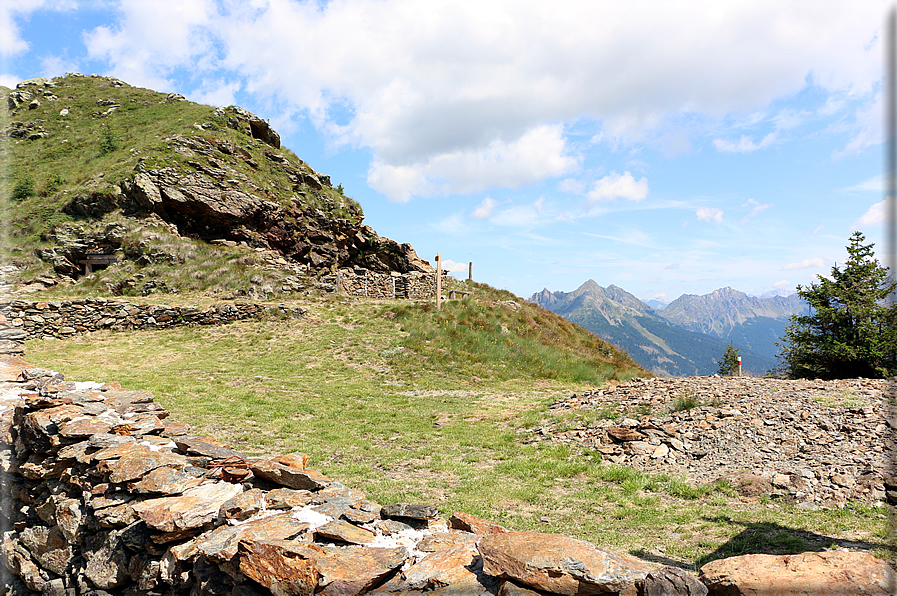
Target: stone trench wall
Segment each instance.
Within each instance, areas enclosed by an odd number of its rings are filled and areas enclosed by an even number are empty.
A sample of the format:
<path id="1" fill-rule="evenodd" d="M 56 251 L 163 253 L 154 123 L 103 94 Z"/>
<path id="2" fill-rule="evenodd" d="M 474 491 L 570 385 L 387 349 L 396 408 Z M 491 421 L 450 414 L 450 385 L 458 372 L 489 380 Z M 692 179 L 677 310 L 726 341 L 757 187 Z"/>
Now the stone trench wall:
<path id="1" fill-rule="evenodd" d="M 32 368 L 16 356 L 0 358 L 0 451 L 3 539 L 0 596 L 137 596 L 210 595 L 233 596 L 295 595 L 362 596 L 544 596 L 554 594 L 604 594 L 624 596 L 763 594 L 774 588 L 793 588 L 780 593 L 814 593 L 812 586 L 825 587 L 830 594 L 886 595 L 893 586 L 893 573 L 885 563 L 864 552 L 830 551 L 789 556 L 747 555 L 712 562 L 702 567 L 700 577 L 674 567 L 662 567 L 561 535 L 509 531 L 498 525 L 458 511 L 445 520 L 433 505 L 401 503 L 383 506 L 307 465 L 308 456 L 298 453 L 256 459 L 219 443 L 213 437 L 192 435 L 188 426 L 173 420 L 148 391 L 126 390 L 116 383 L 73 383 L 53 371 Z"/>
<path id="2" fill-rule="evenodd" d="M 322 281 L 331 283 L 338 289 L 349 295 L 361 297 L 397 299 L 426 299 L 435 298 L 436 292 L 435 273 L 428 273 L 412 272 L 403 274 L 396 272 L 383 273 L 360 269 L 342 269 L 323 278 Z M 443 287 L 445 287 L 445 279 L 448 272 L 443 272 Z"/>
<path id="3" fill-rule="evenodd" d="M 274 313 L 278 313 L 298 318 L 304 315 L 304 309 L 281 306 L 265 306 L 253 303 L 228 303 L 206 308 L 132 304 L 123 300 L 109 300 L 102 298 L 83 298 L 73 300 L 51 301 L 31 301 L 13 300 L 0 302 L 0 322 L 7 327 L 0 335 L 0 340 L 5 339 L 20 341 L 32 338 L 66 338 L 86 332 L 104 329 L 119 330 L 156 329 L 178 326 L 217 325 Z"/>

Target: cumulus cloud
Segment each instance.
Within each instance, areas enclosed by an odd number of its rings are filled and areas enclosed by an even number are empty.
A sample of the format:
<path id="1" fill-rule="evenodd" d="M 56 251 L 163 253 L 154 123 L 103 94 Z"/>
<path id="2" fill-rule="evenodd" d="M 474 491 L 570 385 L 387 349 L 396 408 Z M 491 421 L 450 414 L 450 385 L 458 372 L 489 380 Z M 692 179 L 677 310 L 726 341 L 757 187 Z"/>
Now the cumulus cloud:
<path id="1" fill-rule="evenodd" d="M 884 200 L 871 206 L 857 221 L 853 223 L 851 227 L 855 229 L 867 229 L 870 227 L 880 225 L 883 223 L 885 215 L 885 202 Z"/>
<path id="2" fill-rule="evenodd" d="M 853 98 L 871 94 L 881 79 L 879 27 L 885 2 L 807 4 L 798 1 L 769 3 L 733 0 L 722 10 L 709 11 L 700 3 L 662 3 L 640 0 L 624 3 L 574 2 L 565 11 L 536 0 L 432 0 L 424 4 L 397 0 L 269 0 L 250 2 L 203 0 L 118 0 L 119 23 L 94 29 L 84 37 L 92 58 L 106 60 L 110 71 L 132 83 L 166 89 L 173 69 L 188 69 L 193 80 L 240 79 L 244 91 L 307 116 L 334 144 L 371 149 L 370 184 L 394 200 L 499 187 L 517 187 L 568 173 L 578 165 L 557 122 L 595 121 L 599 142 L 632 143 L 675 114 L 700 114 L 714 117 L 755 111 L 804 89 L 809 82 L 824 92 Z M 746 136 L 738 140 L 717 139 L 720 151 L 751 151 L 774 143 L 775 135 L 757 141 Z M 13 8 L 0 11 L 0 36 L 7 52 L 23 52 L 24 42 L 16 35 L 5 35 Z M 6 0 L 1 6 L 36 4 L 41 0 Z M 348 106 L 349 119 L 338 120 L 334 106 Z M 532 138 L 550 137 L 550 145 L 539 148 Z"/>
<path id="3" fill-rule="evenodd" d="M 620 198 L 635 201 L 640 201 L 648 195 L 648 185 L 647 180 L 644 176 L 638 181 L 627 171 L 622 175 L 612 172 L 596 182 L 586 195 L 590 205 L 598 202 L 614 200 Z"/>
<path id="4" fill-rule="evenodd" d="M 680 268 L 680 265 L 677 263 L 672 263 L 663 268 L 666 270 L 676 270 Z"/>
<path id="5" fill-rule="evenodd" d="M 723 223 L 723 212 L 720 208 L 701 207 L 696 210 L 696 216 L 698 220 L 719 223 Z"/>
<path id="6" fill-rule="evenodd" d="M 776 141 L 778 132 L 773 132 L 766 135 L 759 143 L 755 143 L 752 138 L 744 135 L 736 142 L 723 139 L 714 139 L 713 143 L 717 150 L 721 152 L 744 153 L 751 152 L 768 147 Z"/>
<path id="7" fill-rule="evenodd" d="M 482 150 L 457 151 L 434 156 L 425 161 L 401 166 L 395 166 L 379 161 L 374 162 L 369 172 L 368 181 L 370 186 L 386 195 L 390 200 L 404 202 L 415 196 L 421 197 L 478 192 L 495 186 L 513 188 L 568 172 L 577 166 L 578 160 L 568 154 L 561 127 L 545 125 L 532 129 L 511 144 L 495 140 Z"/>
<path id="8" fill-rule="evenodd" d="M 825 267 L 825 261 L 821 258 L 811 258 L 799 262 L 787 264 L 781 268 L 784 270 L 795 270 L 813 268 L 821 268 Z"/>
<path id="9" fill-rule="evenodd" d="M 780 288 L 790 286 L 791 282 L 788 280 L 781 280 L 779 281 L 774 283 L 773 286 L 777 288 Z"/>
<path id="10" fill-rule="evenodd" d="M 457 262 L 447 259 L 442 259 L 442 269 L 450 273 L 465 273 L 465 274 L 469 272 L 469 264 L 466 262 Z"/>
<path id="11" fill-rule="evenodd" d="M 489 217 L 493 212 L 498 203 L 498 202 L 493 199 L 486 197 L 474 210 L 471 214 L 472 217 L 476 219 L 484 219 Z"/>

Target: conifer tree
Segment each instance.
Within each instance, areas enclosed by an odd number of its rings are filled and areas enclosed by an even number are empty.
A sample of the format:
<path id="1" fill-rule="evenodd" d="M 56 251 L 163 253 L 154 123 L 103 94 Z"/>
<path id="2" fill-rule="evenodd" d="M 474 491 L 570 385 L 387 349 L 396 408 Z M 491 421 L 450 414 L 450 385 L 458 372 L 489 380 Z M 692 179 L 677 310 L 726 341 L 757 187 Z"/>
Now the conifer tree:
<path id="1" fill-rule="evenodd" d="M 888 377 L 897 374 L 897 338 L 895 332 L 897 306 L 888 300 L 894 289 L 887 268 L 880 265 L 874 256 L 872 243 L 866 245 L 863 233 L 854 232 L 847 247 L 848 258 L 841 269 L 835 264 L 829 278 L 818 276 L 819 283 L 812 283 L 806 287 L 798 286 L 798 293 L 811 307 L 807 315 L 793 315 L 780 344 L 782 351 L 779 356 L 786 372 L 793 378 L 819 378 Z"/>
<path id="2" fill-rule="evenodd" d="M 731 342 L 727 347 L 719 363 L 719 367 L 717 374 L 721 376 L 732 376 L 737 375 L 739 371 L 738 361 L 739 353 Z"/>

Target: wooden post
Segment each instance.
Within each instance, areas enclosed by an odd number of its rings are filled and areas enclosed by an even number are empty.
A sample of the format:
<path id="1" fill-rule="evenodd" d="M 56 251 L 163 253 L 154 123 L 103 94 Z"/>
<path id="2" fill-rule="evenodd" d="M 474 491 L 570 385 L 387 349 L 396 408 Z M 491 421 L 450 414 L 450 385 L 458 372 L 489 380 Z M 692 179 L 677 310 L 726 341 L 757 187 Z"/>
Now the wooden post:
<path id="1" fill-rule="evenodd" d="M 472 261 L 470 262 L 469 263 L 469 268 L 468 281 L 472 281 L 472 265 L 473 265 Z"/>
<path id="2" fill-rule="evenodd" d="M 441 279 L 442 275 L 441 258 L 441 254 L 437 253 L 436 258 L 436 304 L 437 310 L 441 310 L 441 292 L 442 288 Z"/>

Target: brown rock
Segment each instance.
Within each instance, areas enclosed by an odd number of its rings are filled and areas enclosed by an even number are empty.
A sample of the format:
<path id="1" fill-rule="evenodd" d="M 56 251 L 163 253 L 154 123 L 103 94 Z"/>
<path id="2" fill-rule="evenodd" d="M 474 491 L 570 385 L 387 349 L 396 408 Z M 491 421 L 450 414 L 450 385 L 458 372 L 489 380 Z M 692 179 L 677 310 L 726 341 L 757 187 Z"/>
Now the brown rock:
<path id="1" fill-rule="evenodd" d="M 333 481 L 317 471 L 297 468 L 280 463 L 273 460 L 264 460 L 250 464 L 250 468 L 255 475 L 271 482 L 290 488 L 302 490 L 317 490 L 327 486 Z"/>
<path id="2" fill-rule="evenodd" d="M 188 465 L 188 459 L 178 454 L 156 451 L 141 445 L 136 445 L 131 452 L 121 457 L 116 461 L 105 461 L 97 465 L 97 470 L 102 473 L 109 472 L 108 482 L 117 483 L 125 482 L 140 478 L 148 472 L 160 467 L 167 467 L 182 468 Z"/>
<path id="3" fill-rule="evenodd" d="M 707 596 L 708 588 L 695 576 L 681 569 L 674 567 L 665 567 L 648 573 L 644 581 L 638 585 L 638 596 Z"/>
<path id="4" fill-rule="evenodd" d="M 221 506 L 219 513 L 219 518 L 223 519 L 244 520 L 248 519 L 260 511 L 265 508 L 265 499 L 263 491 L 257 488 L 254 488 L 230 499 Z"/>
<path id="5" fill-rule="evenodd" d="M 85 577 L 97 587 L 104 590 L 117 588 L 125 584 L 130 578 L 128 572 L 128 560 L 122 544 L 116 533 L 112 532 L 101 532 L 86 537 L 82 554 L 86 562 L 84 572 Z"/>
<path id="6" fill-rule="evenodd" d="M 178 469 L 170 467 L 158 467 L 147 474 L 138 482 L 134 484 L 132 490 L 142 494 L 151 493 L 157 493 L 165 495 L 173 495 L 180 494 L 189 489 L 200 485 L 203 480 L 191 475 L 182 469 Z"/>
<path id="7" fill-rule="evenodd" d="M 621 591 L 644 579 L 652 567 L 636 558 L 602 550 L 587 542 L 558 535 L 529 532 L 508 532 L 483 537 L 479 543 L 479 550 L 484 562 L 484 571 L 488 574 L 507 579 L 541 590 L 566 595 L 582 595 Z"/>
<path id="8" fill-rule="evenodd" d="M 415 549 L 422 552 L 434 552 L 451 548 L 458 546 L 465 546 L 471 549 L 475 550 L 479 537 L 472 533 L 461 531 L 451 531 L 446 533 L 441 532 L 429 534 L 425 536 L 416 544 Z"/>
<path id="9" fill-rule="evenodd" d="M 306 490 L 297 490 L 285 488 L 280 488 L 269 491 L 265 496 L 266 506 L 270 509 L 290 509 L 305 506 L 312 502 L 314 493 Z"/>
<path id="10" fill-rule="evenodd" d="M 321 538 L 360 545 L 368 544 L 374 541 L 376 535 L 369 530 L 358 527 L 348 522 L 340 520 L 335 520 L 322 526 L 318 527 L 315 533 Z"/>
<path id="11" fill-rule="evenodd" d="M 90 417 L 78 417 L 64 424 L 59 430 L 59 434 L 68 438 L 75 438 L 88 437 L 95 434 L 108 432 L 116 423 L 107 418 Z"/>
<path id="12" fill-rule="evenodd" d="M 381 508 L 381 516 L 385 518 L 408 518 L 416 520 L 426 520 L 435 519 L 438 515 L 438 508 L 434 506 L 405 503 L 398 503 Z"/>
<path id="13" fill-rule="evenodd" d="M 499 525 L 466 513 L 456 511 L 449 519 L 449 524 L 451 528 L 457 529 L 476 534 L 482 536 L 507 532 L 507 529 Z"/>
<path id="14" fill-rule="evenodd" d="M 207 442 L 196 439 L 174 437 L 173 439 L 178 448 L 186 454 L 200 455 L 214 459 L 226 459 L 234 457 L 241 459 L 247 459 L 246 455 L 240 452 Z"/>
<path id="15" fill-rule="evenodd" d="M 215 519 L 222 504 L 242 491 L 242 487 L 224 482 L 218 482 L 189 489 L 181 495 L 147 500 L 133 505 L 134 511 L 151 527 L 164 532 L 173 532 L 197 528 Z"/>
<path id="16" fill-rule="evenodd" d="M 522 587 L 510 581 L 506 580 L 501 583 L 501 585 L 497 596 L 541 596 L 543 594 L 530 589 Z"/>
<path id="17" fill-rule="evenodd" d="M 64 573 L 73 556 L 72 550 L 61 531 L 58 527 L 50 528 L 42 526 L 25 528 L 19 535 L 22 543 L 41 567 L 57 574 Z"/>
<path id="18" fill-rule="evenodd" d="M 496 580 L 484 574 L 475 549 L 465 545 L 457 545 L 447 549 L 439 550 L 428 555 L 373 592 L 371 596 L 425 594 L 433 594 L 483 596 L 494 594 L 497 587 Z"/>
<path id="19" fill-rule="evenodd" d="M 645 439 L 645 435 L 627 427 L 609 427 L 605 430 L 611 438 L 619 442 L 637 441 Z"/>
<path id="20" fill-rule="evenodd" d="M 240 570 L 247 576 L 271 590 L 274 595 L 319 594 L 327 596 L 352 596 L 364 593 L 401 565 L 407 556 L 404 548 L 369 548 L 354 546 L 344 548 L 324 547 L 291 541 L 276 540 L 265 542 L 241 541 L 240 546 Z"/>
<path id="21" fill-rule="evenodd" d="M 256 542 L 263 542 L 273 540 L 285 540 L 297 536 L 309 528 L 309 524 L 300 522 L 292 518 L 290 512 L 285 512 L 254 520 L 235 526 L 221 526 L 197 538 L 195 546 L 198 552 L 217 561 L 226 561 L 232 559 L 238 553 L 238 545 L 241 540 Z"/>
<path id="22" fill-rule="evenodd" d="M 701 567 L 701 580 L 709 589 L 711 594 L 723 594 L 727 596 L 783 596 L 811 594 L 815 596 L 839 596 L 854 594 L 873 596 L 890 594 L 889 587 L 895 580 L 894 572 L 885 562 L 863 552 L 832 551 L 828 552 L 808 552 L 796 555 L 774 555 L 756 554 L 739 556 L 713 561 Z"/>

